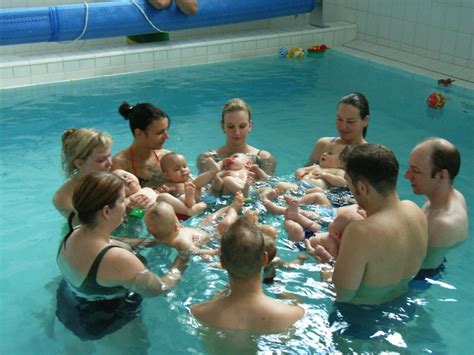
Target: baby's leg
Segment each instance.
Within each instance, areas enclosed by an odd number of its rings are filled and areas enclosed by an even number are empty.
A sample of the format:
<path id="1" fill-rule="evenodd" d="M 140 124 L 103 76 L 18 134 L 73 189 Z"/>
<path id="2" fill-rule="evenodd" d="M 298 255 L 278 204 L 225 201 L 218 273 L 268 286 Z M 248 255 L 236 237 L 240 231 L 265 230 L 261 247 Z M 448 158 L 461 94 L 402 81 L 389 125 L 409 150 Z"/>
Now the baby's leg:
<path id="1" fill-rule="evenodd" d="M 314 204 L 326 206 L 331 206 L 331 204 L 327 197 L 324 193 L 320 192 L 316 192 L 312 193 L 306 194 L 299 198 L 299 202 L 305 204 Z"/>
<path id="2" fill-rule="evenodd" d="M 274 239 L 277 237 L 278 231 L 277 229 L 270 225 L 262 224 L 257 224 L 257 226 L 262 233 Z"/>
<path id="3" fill-rule="evenodd" d="M 324 193 L 324 190 L 319 187 L 311 187 L 313 188 L 309 188 L 305 190 L 305 194 L 307 194 L 315 192 L 319 192 Z"/>
<path id="4" fill-rule="evenodd" d="M 154 6 L 157 9 L 164 9 L 170 6 L 172 0 L 148 0 L 150 4 Z"/>
<path id="5" fill-rule="evenodd" d="M 295 222 L 296 221 L 289 220 L 285 220 L 284 224 L 284 228 L 288 234 L 288 239 L 294 242 L 300 242 L 304 240 L 305 240 L 305 233 L 302 226 Z"/>
<path id="6" fill-rule="evenodd" d="M 260 197 L 262 200 L 265 199 L 272 200 L 276 199 L 279 195 L 279 190 L 275 188 L 267 188 L 269 187 L 265 188 L 260 192 Z"/>
<path id="7" fill-rule="evenodd" d="M 335 251 L 334 247 L 337 247 L 334 240 L 330 237 L 328 233 L 321 233 L 313 237 L 307 241 L 307 252 L 315 256 L 323 262 L 327 262 L 332 259 L 334 259 L 337 255 Z"/>
<path id="8" fill-rule="evenodd" d="M 241 180 L 241 179 L 230 176 L 227 176 L 222 179 L 223 183 L 223 190 L 232 193 L 230 194 L 235 194 L 240 191 L 244 190 L 244 189 L 246 185 L 246 181 Z"/>
<path id="9" fill-rule="evenodd" d="M 286 182 L 278 182 L 275 187 L 279 192 L 280 194 L 284 193 L 289 190 L 296 190 L 298 189 L 298 185 L 294 183 Z"/>
<path id="10" fill-rule="evenodd" d="M 157 201 L 164 201 L 170 204 L 174 208 L 175 212 L 181 214 L 185 215 L 190 216 L 194 215 L 203 211 L 207 206 L 204 202 L 196 203 L 190 208 L 185 205 L 184 202 L 171 195 L 167 193 L 162 193 L 157 196 Z"/>
<path id="11" fill-rule="evenodd" d="M 263 205 L 264 205 L 268 212 L 273 214 L 282 215 L 285 213 L 286 208 L 281 206 L 276 205 L 275 203 L 267 198 L 262 198 L 261 201 Z"/>
<path id="12" fill-rule="evenodd" d="M 294 199 L 289 196 L 285 196 L 289 204 L 289 205 L 285 212 L 285 216 L 286 218 L 295 222 L 299 224 L 304 229 L 310 230 L 314 232 L 318 232 L 321 227 L 319 224 L 308 218 L 299 212 L 299 204 L 297 199 Z"/>
<path id="13" fill-rule="evenodd" d="M 255 181 L 252 175 L 250 174 L 248 174 L 245 182 L 244 187 L 242 190 L 242 194 L 243 192 L 244 196 L 248 196 L 249 195 L 249 191 L 250 187 L 254 182 Z"/>
<path id="14" fill-rule="evenodd" d="M 192 208 L 196 202 L 195 197 L 196 189 L 195 185 L 191 182 L 185 182 L 184 185 L 184 192 L 185 190 L 184 197 L 184 203 L 188 208 Z"/>
<path id="15" fill-rule="evenodd" d="M 284 214 L 286 208 L 276 205 L 272 200 L 276 199 L 279 195 L 279 191 L 275 188 L 265 188 L 260 194 L 260 198 L 263 205 L 266 207 L 267 211 L 273 214 L 280 214 L 278 215 Z"/>
<path id="16" fill-rule="evenodd" d="M 222 234 L 223 233 L 228 230 L 233 223 L 235 223 L 238 218 L 238 215 L 243 205 L 244 195 L 240 192 L 239 192 L 235 195 L 235 199 L 229 207 L 225 216 L 218 225 L 217 227 L 217 231 Z"/>

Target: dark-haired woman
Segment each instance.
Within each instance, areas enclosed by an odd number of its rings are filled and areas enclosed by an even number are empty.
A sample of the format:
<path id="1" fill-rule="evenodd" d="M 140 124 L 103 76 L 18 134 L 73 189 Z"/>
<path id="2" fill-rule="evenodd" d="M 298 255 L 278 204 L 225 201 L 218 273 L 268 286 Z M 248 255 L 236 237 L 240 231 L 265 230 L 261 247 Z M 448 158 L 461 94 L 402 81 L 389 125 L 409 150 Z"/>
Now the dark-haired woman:
<path id="1" fill-rule="evenodd" d="M 319 160 L 326 146 L 330 142 L 334 142 L 339 145 L 347 146 L 348 145 L 355 145 L 367 143 L 365 139 L 369 120 L 369 105 L 365 96 L 360 93 L 350 93 L 340 99 L 337 106 L 336 123 L 336 128 L 339 134 L 339 137 L 323 137 L 317 140 L 314 146 L 306 166 L 319 163 Z"/>
<path id="2" fill-rule="evenodd" d="M 73 195 L 73 210 L 69 222 L 76 213 L 80 224 L 75 229 L 70 225 L 70 230 L 61 243 L 57 257 L 57 263 L 63 277 L 57 293 L 57 317 L 66 327 L 83 340 L 95 340 L 115 332 L 138 316 L 142 296 L 157 296 L 167 291 L 178 283 L 187 264 L 187 256 L 178 256 L 166 275 L 159 277 L 147 269 L 140 258 L 125 244 L 111 239 L 110 235 L 122 222 L 126 207 L 124 183 L 117 175 L 105 172 L 95 172 L 84 176 L 79 181 Z"/>
<path id="3" fill-rule="evenodd" d="M 119 112 L 125 119 L 129 121 L 130 128 L 134 139 L 131 145 L 114 156 L 112 161 L 113 165 L 112 170 L 121 169 L 128 171 L 138 177 L 142 187 L 158 187 L 162 182 L 162 174 L 160 166 L 159 158 L 170 151 L 163 149 L 164 142 L 169 138 L 168 130 L 170 123 L 169 116 L 159 108 L 149 103 L 139 103 L 133 106 L 124 101 L 119 108 Z"/>

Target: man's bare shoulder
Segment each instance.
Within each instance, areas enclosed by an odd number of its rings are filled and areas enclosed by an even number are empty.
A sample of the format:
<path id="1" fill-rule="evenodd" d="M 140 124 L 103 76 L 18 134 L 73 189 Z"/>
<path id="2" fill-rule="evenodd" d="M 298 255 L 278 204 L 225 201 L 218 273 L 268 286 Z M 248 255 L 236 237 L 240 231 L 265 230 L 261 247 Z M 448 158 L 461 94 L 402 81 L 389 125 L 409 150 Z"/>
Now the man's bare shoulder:
<path id="1" fill-rule="evenodd" d="M 191 314 L 200 322 L 206 325 L 225 327 L 225 325 L 219 324 L 222 317 L 220 316 L 225 306 L 222 302 L 220 298 L 216 300 L 212 300 L 198 304 L 192 305 L 190 309 Z"/>
<path id="2" fill-rule="evenodd" d="M 458 213 L 437 213 L 431 215 L 429 219 L 429 245 L 433 247 L 449 247 L 454 245 L 467 239 L 468 223 L 466 213 L 462 213 L 463 209 Z"/>
<path id="3" fill-rule="evenodd" d="M 415 203 L 412 201 L 408 200 L 404 200 L 400 203 L 402 210 L 402 212 L 407 215 L 419 219 L 419 218 L 423 219 L 424 214 L 422 209 Z"/>

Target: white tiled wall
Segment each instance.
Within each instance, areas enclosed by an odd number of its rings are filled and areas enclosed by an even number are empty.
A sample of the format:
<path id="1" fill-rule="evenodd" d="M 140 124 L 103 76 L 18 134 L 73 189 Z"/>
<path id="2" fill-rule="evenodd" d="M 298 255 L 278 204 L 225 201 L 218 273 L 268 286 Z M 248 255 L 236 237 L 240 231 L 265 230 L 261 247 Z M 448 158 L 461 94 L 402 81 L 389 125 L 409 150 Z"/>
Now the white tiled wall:
<path id="1" fill-rule="evenodd" d="M 308 48 L 315 43 L 324 43 L 331 47 L 338 46 L 355 39 L 357 30 L 355 24 L 334 24 L 330 27 L 323 29 L 307 25 L 307 16 L 303 16 L 303 24 L 297 24 L 300 20 L 293 17 L 234 25 L 221 26 L 211 29 L 201 29 L 172 33 L 172 41 L 135 45 L 127 45 L 123 37 L 119 44 L 94 48 L 80 48 L 86 41 L 68 44 L 50 43 L 47 51 L 38 52 L 40 48 L 35 45 L 27 45 L 17 52 L 0 55 L 0 88 L 7 88 L 87 78 L 92 77 L 208 63 L 265 55 L 277 55 L 280 46 Z"/>
<path id="2" fill-rule="evenodd" d="M 468 68 L 474 68 L 474 0 L 333 0 L 324 0 L 326 21 L 337 21 L 341 20 L 358 24 L 358 39 L 425 57 Z"/>

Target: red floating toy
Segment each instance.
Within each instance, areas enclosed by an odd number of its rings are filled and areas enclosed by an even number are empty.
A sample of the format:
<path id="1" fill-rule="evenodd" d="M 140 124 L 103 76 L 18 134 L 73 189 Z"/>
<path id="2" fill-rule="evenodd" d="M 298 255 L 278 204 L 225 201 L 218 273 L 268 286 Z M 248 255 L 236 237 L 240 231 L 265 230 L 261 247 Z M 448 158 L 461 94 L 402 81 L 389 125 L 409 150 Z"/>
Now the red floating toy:
<path id="1" fill-rule="evenodd" d="M 427 105 L 431 108 L 436 109 L 442 109 L 445 103 L 445 99 L 443 95 L 439 93 L 433 93 L 429 95 L 427 99 Z"/>
<path id="2" fill-rule="evenodd" d="M 439 79 L 438 81 L 438 85 L 442 86 L 447 87 L 451 86 L 452 84 L 455 80 L 450 78 L 446 78 L 448 79 Z"/>
<path id="3" fill-rule="evenodd" d="M 328 48 L 325 44 L 320 44 L 322 45 L 314 45 L 311 47 L 307 49 L 307 53 L 310 54 L 320 54 L 325 52 Z"/>

